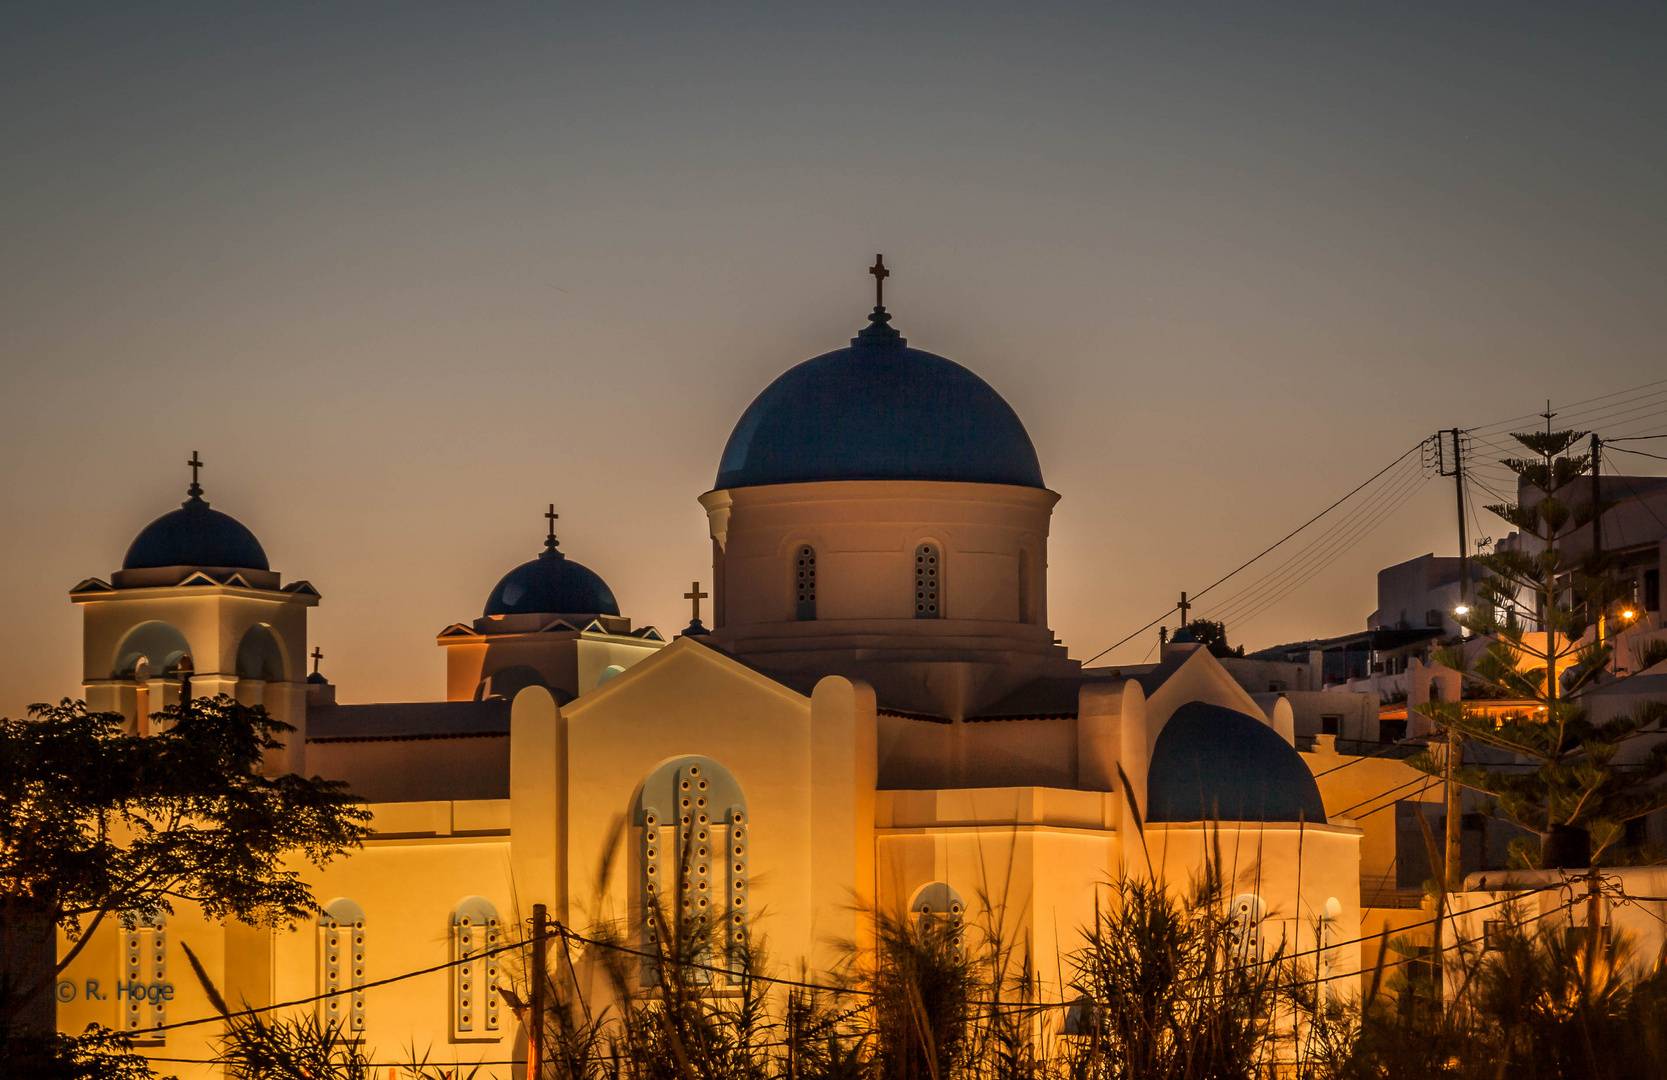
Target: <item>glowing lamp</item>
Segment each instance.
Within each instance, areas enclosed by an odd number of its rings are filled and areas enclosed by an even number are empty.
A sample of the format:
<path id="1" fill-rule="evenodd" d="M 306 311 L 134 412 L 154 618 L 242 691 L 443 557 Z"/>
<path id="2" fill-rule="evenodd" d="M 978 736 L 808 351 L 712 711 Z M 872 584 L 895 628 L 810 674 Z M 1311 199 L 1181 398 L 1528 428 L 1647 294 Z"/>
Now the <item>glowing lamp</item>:
<path id="1" fill-rule="evenodd" d="M 1629 609 L 1621 611 L 1621 617 L 1626 620 L 1633 620 L 1636 616 L 1636 611 Z"/>
<path id="2" fill-rule="evenodd" d="M 1454 614 L 1460 617 L 1468 615 L 1470 610 L 1468 606 L 1461 603 L 1454 608 Z"/>

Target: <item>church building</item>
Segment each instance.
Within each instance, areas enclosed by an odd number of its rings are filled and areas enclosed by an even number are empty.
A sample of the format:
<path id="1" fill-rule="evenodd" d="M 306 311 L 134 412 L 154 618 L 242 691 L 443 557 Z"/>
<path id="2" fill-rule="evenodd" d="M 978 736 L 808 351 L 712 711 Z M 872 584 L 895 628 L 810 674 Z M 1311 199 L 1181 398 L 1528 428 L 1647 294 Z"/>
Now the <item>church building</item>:
<path id="1" fill-rule="evenodd" d="M 77 1000 L 57 1006 L 62 1031 L 99 1023 L 128 1030 L 158 1059 L 211 1058 L 218 1024 L 154 1031 L 213 1013 L 177 946 L 189 944 L 230 1001 L 262 1006 L 346 991 L 310 1007 L 346 1025 L 379 1061 L 512 1062 L 526 1052 L 496 956 L 377 986 L 383 979 L 468 958 L 520 934 L 536 903 L 581 935 L 608 923 L 647 953 L 664 930 L 654 912 L 708 928 L 719 942 L 762 941 L 778 974 L 825 970 L 865 934 L 866 911 L 960 919 L 974 933 L 993 925 L 1035 963 L 1046 1001 L 1074 997 L 1058 974 L 1120 874 L 1156 874 L 1180 890 L 1204 868 L 1214 829 L 1248 950 L 1315 950 L 1320 974 L 1359 970 L 1361 829 L 1329 818 L 1313 773 L 1296 748 L 1289 703 L 1254 699 L 1202 645 L 1175 639 L 1151 668 L 1084 668 L 1048 626 L 1048 537 L 1056 503 L 1025 427 L 1005 400 L 972 370 L 907 344 L 877 295 L 886 270 L 876 263 L 877 305 L 850 344 L 787 369 L 740 415 L 700 504 L 711 532 L 711 596 L 694 586 L 695 618 L 680 634 L 637 625 L 605 581 L 557 543 L 553 506 L 542 552 L 482 587 L 483 610 L 439 630 L 447 701 L 344 705 L 308 657 L 307 613 L 324 599 L 306 580 L 284 581 L 251 531 L 209 503 L 194 478 L 184 504 L 142 529 L 109 579 L 89 578 L 71 591 L 84 613 L 84 695 L 91 708 L 122 712 L 138 732 L 182 693 L 258 703 L 296 730 L 267 767 L 342 780 L 371 805 L 375 837 L 309 878 L 323 910 L 313 925 L 273 930 L 210 923 L 188 906 L 145 926 L 101 930 L 64 977 L 172 983 L 170 1001 Z M 211 1075 L 206 1066 L 169 1064 L 180 1076 Z"/>

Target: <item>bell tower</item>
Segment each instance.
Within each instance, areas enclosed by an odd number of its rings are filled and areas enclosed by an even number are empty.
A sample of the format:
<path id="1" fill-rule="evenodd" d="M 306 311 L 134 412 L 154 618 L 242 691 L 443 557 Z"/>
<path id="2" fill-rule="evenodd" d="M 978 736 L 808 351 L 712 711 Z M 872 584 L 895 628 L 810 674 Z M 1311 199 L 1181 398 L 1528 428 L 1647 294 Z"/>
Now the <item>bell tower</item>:
<path id="1" fill-rule="evenodd" d="M 122 713 L 132 732 L 149 733 L 152 715 L 180 701 L 183 693 L 197 699 L 225 694 L 246 705 L 262 705 L 272 717 L 296 728 L 266 764 L 271 771 L 304 771 L 306 717 L 306 618 L 321 597 L 306 580 L 284 585 L 253 533 L 231 516 L 210 508 L 197 475 L 203 464 L 194 451 L 189 463 L 193 478 L 181 507 L 161 516 L 139 533 L 109 581 L 90 577 L 71 589 L 71 600 L 83 610 L 83 695 L 91 710 Z"/>

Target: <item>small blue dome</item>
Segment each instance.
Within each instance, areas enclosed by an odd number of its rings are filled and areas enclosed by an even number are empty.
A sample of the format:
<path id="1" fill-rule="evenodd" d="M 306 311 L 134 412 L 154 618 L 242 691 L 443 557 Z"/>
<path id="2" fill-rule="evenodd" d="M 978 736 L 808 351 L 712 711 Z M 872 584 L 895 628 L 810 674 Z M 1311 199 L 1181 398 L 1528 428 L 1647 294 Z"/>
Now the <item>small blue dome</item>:
<path id="1" fill-rule="evenodd" d="M 868 326 L 846 347 L 809 360 L 782 374 L 753 401 L 737 424 L 724 450 L 715 484 L 717 489 L 832 480 L 923 480 L 1002 484 L 1040 488 L 1045 487 L 1035 450 L 1021 421 L 1002 397 L 974 373 L 941 356 L 907 347 L 904 339 L 888 325 L 889 314 L 877 307 Z"/>
<path id="2" fill-rule="evenodd" d="M 1323 825 L 1327 819 L 1315 779 L 1297 751 L 1268 725 L 1253 717 L 1218 705 L 1195 701 L 1183 705 L 1169 718 L 1154 747 L 1148 774 L 1148 822 L 1233 821 L 1304 821 Z"/>
<path id="3" fill-rule="evenodd" d="M 195 494 L 177 509 L 160 517 L 148 525 L 132 542 L 123 561 L 123 570 L 143 569 L 178 566 L 235 568 L 268 571 L 270 567 L 262 546 L 252 532 L 231 516 L 211 509 L 207 501 Z"/>
<path id="4" fill-rule="evenodd" d="M 484 612 L 485 616 L 531 614 L 608 615 L 617 617 L 620 613 L 614 596 L 604 581 L 590 569 L 564 556 L 551 545 L 540 556 L 513 569 L 500 580 L 490 594 Z"/>

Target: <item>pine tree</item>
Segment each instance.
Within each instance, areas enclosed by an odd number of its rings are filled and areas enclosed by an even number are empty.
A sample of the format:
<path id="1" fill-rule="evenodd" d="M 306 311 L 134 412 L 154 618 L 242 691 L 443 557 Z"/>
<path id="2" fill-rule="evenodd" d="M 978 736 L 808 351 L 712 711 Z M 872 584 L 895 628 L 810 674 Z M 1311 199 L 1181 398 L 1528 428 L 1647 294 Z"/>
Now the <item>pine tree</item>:
<path id="1" fill-rule="evenodd" d="M 1521 478 L 1520 501 L 1486 507 L 1518 530 L 1524 542 L 1473 557 L 1486 572 L 1470 610 L 1456 620 L 1480 640 L 1480 650 L 1463 642 L 1435 653 L 1436 662 L 1461 673 L 1478 695 L 1526 702 L 1518 711 L 1479 707 L 1474 701 L 1432 701 L 1417 708 L 1435 724 L 1467 740 L 1517 756 L 1516 768 L 1468 765 L 1454 771 L 1459 784 L 1490 796 L 1489 812 L 1541 837 L 1541 844 L 1513 842 L 1514 861 L 1529 867 L 1542 866 L 1543 840 L 1559 825 L 1587 831 L 1593 859 L 1618 856 L 1625 822 L 1667 805 L 1667 788 L 1657 782 L 1667 770 L 1667 737 L 1621 769 L 1615 761 L 1624 744 L 1647 734 L 1660 734 L 1667 705 L 1653 704 L 1628 717 L 1595 724 L 1581 698 L 1605 672 L 1613 647 L 1587 633 L 1617 597 L 1605 573 L 1611 560 L 1596 550 L 1572 559 L 1563 549 L 1569 537 L 1611 505 L 1569 501 L 1573 484 L 1591 468 L 1591 456 L 1570 452 L 1588 432 L 1549 430 L 1512 435 L 1532 456 L 1502 462 Z M 1408 762 L 1434 775 L 1444 775 L 1445 761 L 1427 752 Z"/>

